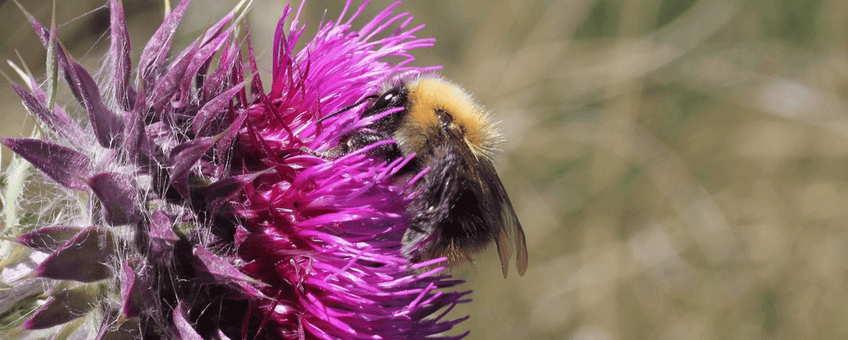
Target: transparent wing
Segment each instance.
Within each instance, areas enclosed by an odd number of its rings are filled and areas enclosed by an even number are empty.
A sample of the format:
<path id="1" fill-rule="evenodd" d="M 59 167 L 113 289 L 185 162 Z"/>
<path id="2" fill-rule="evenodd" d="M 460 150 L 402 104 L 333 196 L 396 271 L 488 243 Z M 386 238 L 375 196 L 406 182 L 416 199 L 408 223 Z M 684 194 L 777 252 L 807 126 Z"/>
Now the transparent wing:
<path id="1" fill-rule="evenodd" d="M 516 259 L 516 265 L 520 276 L 523 276 L 526 271 L 528 264 L 528 255 L 526 245 L 525 234 L 516 214 L 509 198 L 505 191 L 503 193 L 503 199 L 504 197 L 502 212 L 504 220 L 502 228 L 514 243 L 517 252 Z M 505 269 L 503 273 L 507 273 Z M 500 190 L 503 190 L 502 185 Z"/>
<path id="2" fill-rule="evenodd" d="M 517 250 L 516 263 L 519 275 L 523 276 L 528 266 L 528 256 L 524 232 L 504 187 L 491 162 L 487 160 L 481 160 L 479 163 L 481 170 L 478 174 L 482 186 L 487 189 L 484 195 L 492 198 L 485 204 L 490 206 L 488 210 L 497 229 L 496 242 L 504 276 L 507 276 L 513 249 Z"/>

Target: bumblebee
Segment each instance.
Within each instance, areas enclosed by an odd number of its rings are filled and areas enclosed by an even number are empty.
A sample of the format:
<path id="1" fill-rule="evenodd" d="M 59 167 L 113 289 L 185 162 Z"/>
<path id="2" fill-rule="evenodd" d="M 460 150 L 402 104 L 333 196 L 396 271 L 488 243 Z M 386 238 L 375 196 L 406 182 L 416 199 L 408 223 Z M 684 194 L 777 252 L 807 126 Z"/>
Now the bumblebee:
<path id="1" fill-rule="evenodd" d="M 419 76 L 390 83 L 381 93 L 366 98 L 369 104 L 362 114 L 361 119 L 392 111 L 365 128 L 346 135 L 331 153 L 336 155 L 345 154 L 377 142 L 393 139 L 396 143 L 382 145 L 371 150 L 371 154 L 389 161 L 415 154 L 414 158 L 402 170 L 398 176 L 409 178 L 425 169 L 430 168 L 412 187 L 419 194 L 408 210 L 413 221 L 403 237 L 402 254 L 413 262 L 420 262 L 439 257 L 447 257 L 451 266 L 471 259 L 470 255 L 481 251 L 494 241 L 497 246 L 503 274 L 506 279 L 513 250 L 517 251 L 517 267 L 520 276 L 525 273 L 528 263 L 525 235 L 502 183 L 495 170 L 491 157 L 501 137 L 488 115 L 462 88 L 440 78 L 431 76 Z"/>

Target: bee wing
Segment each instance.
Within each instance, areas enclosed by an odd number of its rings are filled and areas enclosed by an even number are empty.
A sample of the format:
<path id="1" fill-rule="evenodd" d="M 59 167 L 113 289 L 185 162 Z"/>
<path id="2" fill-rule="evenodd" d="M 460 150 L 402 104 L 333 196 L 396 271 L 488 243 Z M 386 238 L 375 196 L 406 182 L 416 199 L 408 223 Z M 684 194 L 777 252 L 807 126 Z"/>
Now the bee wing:
<path id="1" fill-rule="evenodd" d="M 513 248 L 511 244 L 510 238 L 505 228 L 500 228 L 496 239 L 496 243 L 499 257 L 501 262 L 502 270 L 504 278 L 506 278 L 508 274 L 509 268 L 509 263 L 512 254 Z"/>
<path id="2" fill-rule="evenodd" d="M 528 266 L 528 257 L 524 232 L 504 187 L 494 168 L 493 164 L 487 160 L 481 160 L 479 163 L 482 171 L 478 172 L 479 180 L 483 187 L 488 189 L 488 196 L 493 200 L 487 203 L 494 210 L 489 213 L 498 220 L 493 224 L 499 229 L 496 238 L 496 242 L 504 276 L 506 279 L 508 272 L 510 259 L 512 255 L 513 245 L 517 253 L 516 263 L 520 276 L 523 276 Z"/>
<path id="3" fill-rule="evenodd" d="M 504 220 L 504 223 L 501 230 L 506 233 L 513 242 L 517 250 L 516 265 L 520 276 L 523 276 L 526 271 L 528 264 L 528 255 L 526 245 L 525 234 L 516 214 L 509 198 L 502 185 L 500 187 L 503 192 L 503 203 L 502 212 Z M 506 277 L 507 270 L 504 268 L 504 277 Z M 509 259 L 509 254 L 507 257 L 507 262 Z M 498 244 L 500 244 L 500 240 L 499 238 Z M 506 266 L 508 268 L 508 261 Z"/>
<path id="4" fill-rule="evenodd" d="M 491 160 L 486 155 L 473 152 L 459 132 L 448 129 L 446 133 L 448 138 L 467 166 L 468 175 L 478 184 L 479 196 L 483 217 L 487 223 L 497 229 L 495 237 L 504 278 L 507 276 L 514 243 L 517 252 L 517 264 L 519 275 L 523 276 L 527 268 L 528 260 L 525 237 L 523 230 L 507 194 Z"/>

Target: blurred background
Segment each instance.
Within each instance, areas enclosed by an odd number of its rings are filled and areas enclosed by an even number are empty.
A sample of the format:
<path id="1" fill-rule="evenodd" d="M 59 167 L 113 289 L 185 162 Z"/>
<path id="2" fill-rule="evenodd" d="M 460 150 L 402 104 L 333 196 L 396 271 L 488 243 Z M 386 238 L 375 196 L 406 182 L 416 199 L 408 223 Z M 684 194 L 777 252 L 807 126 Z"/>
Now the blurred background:
<path id="1" fill-rule="evenodd" d="M 477 256 L 477 262 L 452 273 L 468 281 L 465 288 L 474 289 L 474 302 L 455 308 L 454 316 L 471 315 L 458 329 L 471 331 L 470 339 L 787 339 L 846 338 L 848 334 L 848 38 L 848 2 L 841 0 L 669 0 L 455 1 L 404 2 L 397 11 L 410 11 L 426 28 L 417 35 L 438 39 L 435 48 L 415 51 L 417 66 L 444 65 L 443 75 L 463 85 L 504 124 L 507 139 L 497 167 L 526 231 L 531 265 L 523 278 L 513 273 L 504 281 L 494 249 Z M 74 57 L 96 70 L 108 43 L 109 16 L 103 0 L 78 0 L 57 2 L 59 37 Z M 44 72 L 44 50 L 14 3 L 0 0 L 0 59 L 21 60 L 37 75 Z M 286 2 L 275 0 L 257 0 L 248 20 L 264 71 L 269 72 L 273 28 Z M 163 16 L 162 1 L 124 0 L 136 59 Z M 194 0 L 180 29 L 182 47 L 202 29 L 230 10 L 235 2 Z M 0 86 L 0 135 L 13 136 L 32 131 L 33 123 L 6 82 Z M 341 1 L 308 1 L 303 12 L 309 38 L 322 17 L 336 19 Z M 41 22 L 50 23 L 51 3 L 42 0 L 20 0 Z M 390 2 L 374 1 L 360 18 L 370 18 Z M 3 63 L 0 69 L 9 75 L 13 70 Z M 9 150 L 3 150 L 3 163 L 8 162 Z"/>

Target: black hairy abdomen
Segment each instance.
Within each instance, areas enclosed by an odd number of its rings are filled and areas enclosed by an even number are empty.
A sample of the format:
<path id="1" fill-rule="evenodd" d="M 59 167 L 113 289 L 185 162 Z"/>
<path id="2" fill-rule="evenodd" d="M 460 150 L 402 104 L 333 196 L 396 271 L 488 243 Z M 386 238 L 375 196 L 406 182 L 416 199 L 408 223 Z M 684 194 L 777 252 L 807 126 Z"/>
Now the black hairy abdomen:
<path id="1" fill-rule="evenodd" d="M 450 246 L 454 246 L 464 248 L 478 249 L 483 247 L 492 240 L 492 234 L 483 218 L 483 214 L 479 201 L 472 190 L 463 190 L 453 199 L 446 218 L 436 226 L 440 234 L 436 242 L 437 248 L 440 243 L 443 247 Z"/>
<path id="2" fill-rule="evenodd" d="M 451 151 L 449 146 L 436 148 L 424 164 L 430 166 L 430 170 L 416 183 L 415 187 L 418 192 L 417 198 L 410 206 L 408 211 L 412 218 L 411 226 L 404 236 L 403 247 L 403 254 L 414 262 L 440 257 L 448 257 L 453 263 L 471 253 L 479 251 L 492 241 L 491 226 L 486 222 L 476 186 L 467 177 L 467 172 L 460 157 Z"/>

